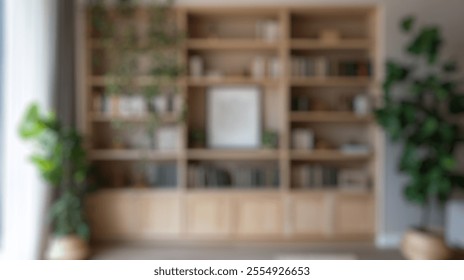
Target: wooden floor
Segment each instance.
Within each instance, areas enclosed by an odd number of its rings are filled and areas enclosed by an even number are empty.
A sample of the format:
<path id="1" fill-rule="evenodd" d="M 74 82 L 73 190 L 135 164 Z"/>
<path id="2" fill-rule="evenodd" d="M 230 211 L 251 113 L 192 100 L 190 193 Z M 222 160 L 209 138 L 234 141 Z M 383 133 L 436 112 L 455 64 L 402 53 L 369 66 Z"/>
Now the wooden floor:
<path id="1" fill-rule="evenodd" d="M 310 260 L 319 259 L 350 259 L 373 260 L 396 260 L 403 258 L 398 250 L 382 250 L 375 248 L 373 244 L 360 243 L 338 244 L 315 244 L 293 243 L 289 244 L 271 243 L 255 243 L 223 244 L 191 243 L 180 244 L 178 243 L 144 243 L 101 243 L 93 245 L 94 251 L 92 259 L 119 260 L 172 260 L 185 259 L 192 260 L 225 259 L 250 259 L 254 260 L 269 259 L 306 259 Z"/>

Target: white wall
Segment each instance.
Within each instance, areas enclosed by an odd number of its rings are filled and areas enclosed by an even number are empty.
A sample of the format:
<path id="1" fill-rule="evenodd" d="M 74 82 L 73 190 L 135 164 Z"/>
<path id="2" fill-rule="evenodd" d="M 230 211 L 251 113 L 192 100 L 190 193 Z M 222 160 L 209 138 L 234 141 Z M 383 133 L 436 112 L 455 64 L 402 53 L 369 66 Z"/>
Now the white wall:
<path id="1" fill-rule="evenodd" d="M 383 43 L 382 59 L 389 58 L 401 58 L 403 54 L 404 38 L 398 30 L 398 24 L 405 15 L 416 15 L 420 23 L 427 23 L 438 24 L 442 29 L 447 42 L 446 53 L 453 55 L 464 65 L 464 37 L 461 32 L 464 25 L 464 0 L 458 0 L 330 0 L 230 0 L 177 0 L 178 5 L 236 5 L 240 6 L 253 5 L 300 5 L 321 4 L 326 5 L 333 4 L 340 5 L 377 4 L 382 11 L 382 15 L 379 33 Z M 397 246 L 402 233 L 409 225 L 419 222 L 419 210 L 405 201 L 402 195 L 402 188 L 405 178 L 397 172 L 396 165 L 401 149 L 397 146 L 387 142 L 385 149 L 386 163 L 385 161 L 384 195 L 383 200 L 380 204 L 382 216 L 380 227 L 381 231 L 377 239 L 379 246 Z"/>

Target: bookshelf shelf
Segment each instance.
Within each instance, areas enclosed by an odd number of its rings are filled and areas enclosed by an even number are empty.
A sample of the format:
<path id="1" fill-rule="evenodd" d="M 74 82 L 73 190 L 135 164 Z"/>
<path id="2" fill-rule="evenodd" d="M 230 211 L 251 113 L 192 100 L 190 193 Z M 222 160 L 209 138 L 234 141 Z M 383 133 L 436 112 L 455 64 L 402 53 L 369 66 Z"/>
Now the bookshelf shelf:
<path id="1" fill-rule="evenodd" d="M 173 161 L 177 160 L 178 156 L 176 152 L 170 151 L 164 151 L 142 150 L 134 150 L 126 149 L 114 150 L 93 150 L 89 151 L 89 158 L 92 160 L 104 161 L 105 160 L 140 160 L 165 161 Z"/>
<path id="2" fill-rule="evenodd" d="M 372 116 L 358 116 L 350 112 L 291 112 L 290 118 L 292 122 L 321 122 L 350 123 L 360 123 L 373 121 Z"/>
<path id="3" fill-rule="evenodd" d="M 279 45 L 275 43 L 272 43 L 261 40 L 255 39 L 189 39 L 186 44 L 188 49 L 193 50 L 256 50 L 258 51 L 263 50 L 277 50 Z"/>
<path id="4" fill-rule="evenodd" d="M 204 6 L 177 6 L 172 14 L 179 30 L 187 36 L 177 47 L 167 48 L 163 45 L 148 51 L 147 7 L 142 5 L 136 9 L 139 16 L 133 18 L 137 42 L 132 47 L 139 57 L 134 57 L 134 65 L 139 68 L 129 78 L 131 87 L 123 97 L 111 96 L 110 87 L 129 81 L 111 75 L 111 61 L 105 61 L 122 34 L 117 32 L 115 37 L 104 36 L 93 30 L 89 6 L 76 9 L 79 39 L 77 48 L 77 107 L 79 126 L 86 137 L 89 158 L 108 180 L 100 190 L 89 198 L 88 208 L 94 240 L 113 240 L 168 239 L 179 240 L 211 238 L 230 241 L 255 239 L 294 240 L 372 240 L 375 233 L 375 212 L 377 191 L 381 186 L 381 149 L 372 115 L 359 116 L 355 114 L 355 97 L 370 95 L 366 100 L 375 100 L 378 91 L 377 12 L 376 6 L 345 7 L 341 6 L 208 7 Z M 260 87 L 260 128 L 266 145 L 279 147 L 274 149 L 203 149 L 208 142 L 208 87 L 250 85 Z M 161 119 L 159 129 L 147 142 L 147 131 L 140 131 L 151 122 L 148 116 L 140 114 L 148 109 L 140 106 L 140 92 L 160 83 L 161 96 L 170 96 L 163 101 L 152 95 L 151 105 L 161 112 L 167 112 Z M 183 64 L 184 76 L 175 79 L 151 76 L 154 57 L 139 51 L 171 55 Z M 366 191 L 344 189 L 340 173 L 356 175 L 357 171 L 369 178 Z M 177 139 L 175 150 L 162 149 L 160 138 L 171 144 Z M 340 151 L 350 149 L 361 152 L 367 145 L 369 154 L 348 154 Z M 102 149 L 102 147 L 130 147 L 134 149 Z M 179 119 L 186 108 L 185 121 Z M 160 149 L 144 149 L 153 145 Z M 120 123 L 128 126 L 119 130 Z M 111 16 L 114 8 L 108 6 Z"/>
<path id="5" fill-rule="evenodd" d="M 166 83 L 166 85 L 169 85 L 173 83 L 180 83 L 184 82 L 180 79 L 180 80 L 173 81 L 172 79 L 168 78 L 156 78 L 152 76 L 136 76 L 138 77 L 134 77 L 130 80 L 136 85 L 141 86 L 149 86 L 159 82 L 164 83 Z M 118 80 L 122 79 L 121 77 L 107 76 L 91 76 L 89 79 L 91 85 L 93 86 L 104 87 L 108 85 L 109 84 L 117 84 Z"/>
<path id="6" fill-rule="evenodd" d="M 291 77 L 291 86 L 305 86 L 312 87 L 310 86 L 321 87 L 366 87 L 370 86 L 372 82 L 369 77 L 319 77 L 321 78 L 315 77 Z"/>
<path id="7" fill-rule="evenodd" d="M 270 79 L 266 78 L 260 79 L 255 79 L 248 77 L 230 76 L 228 77 L 221 77 L 215 78 L 217 77 L 193 78 L 188 78 L 186 82 L 190 86 L 198 86 L 202 87 L 218 85 L 251 85 L 272 86 L 276 86 L 280 83 L 278 79 Z"/>
<path id="8" fill-rule="evenodd" d="M 277 150 L 252 150 L 254 149 L 246 150 L 226 150 L 204 149 L 189 149 L 187 153 L 188 159 L 193 160 L 276 160 L 279 158 L 279 154 Z"/>
<path id="9" fill-rule="evenodd" d="M 316 150 L 312 151 L 302 150 L 293 150 L 291 153 L 291 159 L 301 161 L 362 161 L 369 160 L 372 156 L 372 154 L 349 154 L 334 150 L 335 151 L 329 150 L 319 150 L 321 151 Z"/>
<path id="10" fill-rule="evenodd" d="M 279 191 L 277 187 L 269 187 L 265 186 L 265 187 L 261 186 L 257 187 L 250 186 L 226 187 L 215 187 L 211 186 L 205 187 L 198 187 L 193 186 L 193 187 L 188 188 L 188 192 L 194 194 L 217 194 L 215 193 L 224 194 L 242 194 L 243 191 L 247 194 L 255 194 L 259 195 L 266 194 L 279 194 Z"/>
<path id="11" fill-rule="evenodd" d="M 355 195 L 359 195 L 359 196 L 372 194 L 372 190 L 348 190 L 340 188 L 340 186 L 324 186 L 322 187 L 300 188 L 295 188 L 291 190 L 292 193 L 299 194 L 338 194 Z"/>
<path id="12" fill-rule="evenodd" d="M 103 123 L 108 122 L 132 122 L 136 123 L 138 122 L 143 123 L 148 122 L 150 121 L 149 116 L 128 116 L 108 115 L 100 114 L 96 113 L 98 114 L 93 114 L 91 118 L 93 122 L 99 122 Z M 163 123 L 174 123 L 179 121 L 180 117 L 176 114 L 166 114 L 161 117 L 160 121 Z"/>
<path id="13" fill-rule="evenodd" d="M 372 46 L 371 42 L 366 39 L 343 39 L 338 41 L 332 42 L 327 42 L 317 39 L 292 39 L 290 43 L 293 50 L 369 50 Z"/>

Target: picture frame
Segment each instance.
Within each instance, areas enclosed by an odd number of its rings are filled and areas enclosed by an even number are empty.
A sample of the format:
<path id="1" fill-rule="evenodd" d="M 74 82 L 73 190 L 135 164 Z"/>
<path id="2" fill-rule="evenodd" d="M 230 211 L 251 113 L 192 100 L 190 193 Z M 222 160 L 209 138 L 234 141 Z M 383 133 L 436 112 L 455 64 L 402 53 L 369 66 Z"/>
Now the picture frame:
<path id="1" fill-rule="evenodd" d="M 208 148 L 225 149 L 256 149 L 261 147 L 261 123 L 262 119 L 261 108 L 261 89 L 256 86 L 218 86 L 207 89 L 207 142 Z"/>

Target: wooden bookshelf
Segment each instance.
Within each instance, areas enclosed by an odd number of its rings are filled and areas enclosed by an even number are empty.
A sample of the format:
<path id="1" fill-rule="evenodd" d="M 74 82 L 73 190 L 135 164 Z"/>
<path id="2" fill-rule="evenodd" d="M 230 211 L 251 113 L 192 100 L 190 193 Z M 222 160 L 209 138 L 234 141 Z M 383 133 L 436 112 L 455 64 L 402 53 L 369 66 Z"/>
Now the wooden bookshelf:
<path id="1" fill-rule="evenodd" d="M 111 38 L 94 37 L 90 31 L 89 8 L 82 2 L 77 14 L 78 44 L 77 86 L 79 127 L 85 135 L 90 160 L 100 168 L 108 182 L 88 199 L 88 212 L 94 240 L 264 240 L 331 241 L 372 240 L 376 233 L 378 194 L 381 187 L 382 148 L 379 135 L 372 115 L 359 115 L 346 108 L 293 110 L 292 98 L 303 96 L 308 98 L 310 104 L 324 102 L 336 108 L 342 98 L 351 98 L 362 93 L 374 98 L 379 94 L 377 44 L 377 9 L 373 6 L 338 7 L 334 6 L 221 7 L 181 6 L 174 8 L 177 25 L 187 35 L 177 55 L 185 65 L 186 75 L 176 80 L 162 79 L 166 86 L 176 85 L 187 108 L 186 121 L 179 121 L 181 112 L 168 112 L 161 117 L 159 125 L 177 128 L 179 141 L 176 150 L 164 150 L 157 148 L 137 148 L 132 144 L 121 150 L 109 145 L 118 132 L 139 141 L 143 134 L 136 130 L 148 122 L 148 117 L 143 115 L 110 114 L 95 111 L 93 98 L 105 95 L 105 88 L 111 83 L 117 83 L 120 78 L 93 70 L 92 61 L 109 49 L 114 42 Z M 222 85 L 256 85 L 262 89 L 262 129 L 275 131 L 279 137 L 277 148 L 239 149 L 213 149 L 193 146 L 189 139 L 189 133 L 196 129 L 206 130 L 207 121 L 206 104 L 208 87 Z M 217 166 L 226 170 L 237 168 L 274 168 L 279 178 L 277 184 L 216 186 L 212 184 L 205 186 L 192 183 L 189 178 L 194 166 Z M 368 190 L 347 190 L 337 185 L 314 186 L 308 189 L 297 186 L 294 173 L 298 167 L 314 165 L 336 169 L 355 169 L 367 173 L 370 181 Z M 292 72 L 293 57 L 326 58 L 340 68 L 339 61 L 368 61 L 370 65 L 369 73 L 344 75 L 338 70 L 332 73 L 296 75 Z M 126 177 L 145 168 L 138 166 L 139 161 L 160 168 L 166 165 L 175 166 L 176 186 L 142 185 Z M 251 60 L 258 55 L 277 60 L 280 66 L 280 75 L 255 78 L 249 73 Z M 330 142 L 332 148 L 293 149 L 293 133 L 294 129 L 311 129 L 316 139 Z M 208 70 L 220 71 L 220 75 L 194 77 L 189 74 L 188 60 L 194 55 L 202 57 Z M 257 22 L 271 21 L 277 25 L 277 38 L 266 39 L 257 35 Z M 353 140 L 365 141 L 369 147 L 369 153 L 343 153 L 339 147 Z M 146 73 L 135 73 L 131 78 L 134 85 L 145 86 L 156 84 L 161 79 Z M 129 128 L 117 130 L 120 124 L 127 124 Z M 142 14 L 146 6 L 141 6 L 136 9 Z"/>

